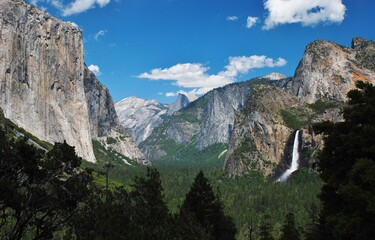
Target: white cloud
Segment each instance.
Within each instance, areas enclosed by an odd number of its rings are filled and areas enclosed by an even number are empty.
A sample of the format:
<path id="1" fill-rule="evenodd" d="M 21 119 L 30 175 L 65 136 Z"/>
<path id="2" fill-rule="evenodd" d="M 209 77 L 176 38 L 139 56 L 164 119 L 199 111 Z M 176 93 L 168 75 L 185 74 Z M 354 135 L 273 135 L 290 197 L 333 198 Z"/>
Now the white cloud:
<path id="1" fill-rule="evenodd" d="M 165 95 L 168 97 L 172 97 L 177 96 L 177 93 L 171 92 L 167 92 Z"/>
<path id="2" fill-rule="evenodd" d="M 61 1 L 62 0 L 46 0 L 53 5 L 51 6 L 55 6 L 53 7 L 60 9 L 61 11 L 64 7 Z"/>
<path id="3" fill-rule="evenodd" d="M 258 17 L 254 17 L 248 16 L 247 19 L 247 23 L 246 27 L 248 28 L 252 28 L 258 21 Z"/>
<path id="4" fill-rule="evenodd" d="M 226 20 L 231 21 L 237 21 L 238 19 L 238 17 L 236 16 L 227 16 Z"/>
<path id="5" fill-rule="evenodd" d="M 313 26 L 318 24 L 322 22 L 329 23 L 341 23 L 344 19 L 346 8 L 342 1 L 343 0 L 311 0 L 307 1 L 303 0 L 265 0 L 264 5 L 265 9 L 268 10 L 268 15 L 266 19 L 264 24 L 263 29 L 267 30 L 282 24 L 296 23 L 300 23 L 304 26 Z"/>
<path id="6" fill-rule="evenodd" d="M 101 75 L 100 69 L 99 66 L 91 64 L 91 65 L 88 66 L 88 69 L 91 71 L 97 76 Z"/>
<path id="7" fill-rule="evenodd" d="M 229 57 L 229 63 L 225 68 L 225 70 L 215 74 L 208 74 L 209 68 L 199 63 L 191 63 L 177 64 L 169 68 L 161 69 L 154 69 L 149 73 L 146 72 L 138 75 L 138 78 L 146 78 L 152 80 L 161 80 L 172 81 L 174 85 L 185 88 L 191 88 L 193 93 L 198 95 L 203 94 L 215 88 L 226 85 L 235 81 L 240 74 L 247 74 L 249 70 L 257 68 L 272 67 L 278 67 L 283 66 L 287 63 L 285 59 L 279 58 L 276 60 L 263 56 L 252 55 L 254 56 L 249 56 Z"/>
<path id="8" fill-rule="evenodd" d="M 99 38 L 99 37 L 103 36 L 109 31 L 105 30 L 101 30 L 95 34 L 94 38 L 97 42 Z"/>
<path id="9" fill-rule="evenodd" d="M 63 6 L 57 7 L 62 10 L 62 14 L 63 16 L 67 16 L 76 14 L 84 12 L 96 6 L 97 5 L 99 5 L 99 7 L 103 7 L 110 3 L 110 0 L 75 0 L 75 1 L 66 6 Z M 54 1 L 58 2 L 61 0 L 51 0 Z"/>
<path id="10" fill-rule="evenodd" d="M 191 102 L 197 99 L 198 98 L 197 93 L 197 89 L 194 89 L 188 92 L 181 90 L 180 90 L 177 92 L 167 92 L 165 95 L 168 97 L 176 97 L 178 94 L 182 94 L 186 96 L 189 100 Z"/>
<path id="11" fill-rule="evenodd" d="M 98 3 L 100 7 L 103 7 L 110 3 L 110 0 L 97 0 L 96 2 Z"/>

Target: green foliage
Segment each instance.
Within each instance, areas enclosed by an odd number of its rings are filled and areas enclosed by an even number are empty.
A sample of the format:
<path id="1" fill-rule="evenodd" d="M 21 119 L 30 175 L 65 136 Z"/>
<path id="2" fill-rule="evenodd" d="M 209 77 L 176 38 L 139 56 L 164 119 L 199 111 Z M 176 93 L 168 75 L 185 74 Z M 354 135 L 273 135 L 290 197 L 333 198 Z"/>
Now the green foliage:
<path id="1" fill-rule="evenodd" d="M 192 149 L 189 145 L 180 149 L 181 156 L 187 154 L 189 158 L 178 161 L 166 160 L 153 163 L 160 174 L 155 173 L 147 175 L 147 168 L 127 159 L 131 166 L 123 163 L 124 157 L 104 147 L 100 142 L 93 141 L 94 149 L 98 162 L 95 164 L 83 161 L 84 168 L 96 170 L 91 176 L 94 182 L 90 185 L 91 191 L 85 195 L 85 199 L 78 203 L 79 211 L 75 209 L 69 224 L 62 224 L 53 231 L 54 238 L 81 239 L 93 239 L 95 235 L 97 239 L 118 239 L 122 237 L 129 239 L 146 239 L 145 234 L 161 234 L 170 239 L 211 239 L 215 236 L 199 223 L 193 213 L 180 215 L 179 210 L 184 201 L 194 179 L 201 169 L 205 172 L 212 185 L 211 189 L 217 189 L 221 193 L 216 205 L 220 205 L 219 216 L 231 216 L 238 230 L 237 239 L 243 239 L 248 229 L 249 220 L 255 224 L 259 223 L 265 211 L 271 216 L 272 235 L 276 236 L 281 230 L 282 222 L 286 214 L 292 210 L 295 214 L 296 220 L 302 228 L 310 225 L 310 206 L 314 204 L 319 207 L 316 196 L 322 182 L 306 169 L 299 170 L 286 184 L 276 184 L 267 180 L 259 173 L 254 172 L 242 177 L 232 178 L 227 178 L 223 172 L 222 167 L 225 155 L 218 159 L 218 155 L 226 149 L 226 145 L 215 145 L 199 154 L 191 154 Z M 145 205 L 151 195 L 160 200 L 152 205 L 158 205 L 160 209 L 168 209 L 164 219 L 159 219 L 160 225 L 154 227 L 160 230 L 139 234 L 148 227 L 138 223 L 147 221 L 140 216 L 147 216 L 152 219 L 152 209 Z M 109 180 L 110 192 L 108 201 L 105 201 L 105 183 L 104 166 L 107 161 L 115 166 L 109 172 Z M 78 162 L 64 160 L 62 165 L 46 161 L 49 168 L 57 170 L 66 166 L 66 172 L 78 165 Z M 61 151 L 67 152 L 66 157 L 73 156 L 70 148 L 60 147 L 58 151 L 50 155 L 51 159 L 57 157 Z M 30 224 L 26 231 L 25 239 L 31 239 L 35 231 L 35 226 Z M 259 238 L 259 232 L 253 227 L 252 238 Z M 143 192 L 134 193 L 138 186 L 142 186 Z M 28 168 L 30 172 L 34 172 L 32 164 Z M 34 155 L 29 152 L 23 151 L 29 157 Z M 7 224 L 13 223 L 5 217 Z M 61 209 L 61 214 L 66 214 L 65 210 Z M 65 173 L 59 177 L 64 180 Z M 138 180 L 134 181 L 136 175 Z M 12 184 L 1 184 L 5 186 Z M 9 147 L 7 151 L 13 149 Z M 138 226 L 134 226 L 136 221 Z"/>
<path id="2" fill-rule="evenodd" d="M 282 234 L 280 240 L 300 240 L 300 234 L 295 222 L 295 218 L 293 212 L 292 214 L 291 212 L 286 215 L 284 223 L 282 230 Z"/>
<path id="3" fill-rule="evenodd" d="M 315 102 L 316 103 L 308 104 L 309 108 L 311 108 L 315 113 L 320 114 L 325 113 L 323 112 L 329 109 L 340 107 L 341 104 L 335 101 L 330 100 L 326 100 L 320 99 Z"/>
<path id="4" fill-rule="evenodd" d="M 79 167 L 81 162 L 81 158 L 77 157 L 73 148 L 65 143 L 56 143 L 52 150 L 47 153 L 30 145 L 23 139 L 16 141 L 11 138 L 6 137 L 5 132 L 0 129 L 0 210 L 1 214 L 0 225 L 0 235 L 1 239 L 21 239 L 25 238 L 44 239 L 51 239 L 56 231 L 60 230 L 77 211 L 79 202 L 83 201 L 86 197 L 89 190 L 92 179 L 89 172 L 82 171 Z"/>
<path id="5" fill-rule="evenodd" d="M 136 162 L 110 149 L 106 149 L 99 141 L 93 140 L 94 153 L 98 163 L 91 163 L 83 160 L 82 166 L 85 168 L 92 169 L 98 173 L 94 174 L 95 182 L 104 187 L 105 185 L 105 180 L 104 176 L 105 164 L 109 163 L 114 166 L 109 172 L 110 182 L 111 182 L 110 187 L 114 186 L 125 185 L 129 187 L 133 181 L 132 180 L 137 176 L 141 176 L 145 175 L 146 167 L 140 165 Z M 127 164 L 123 161 L 126 160 L 130 165 Z"/>
<path id="6" fill-rule="evenodd" d="M 108 144 L 116 144 L 117 142 L 117 140 L 115 138 L 111 137 L 107 137 L 106 142 Z"/>
<path id="7" fill-rule="evenodd" d="M 232 219 L 224 214 L 223 206 L 219 196 L 214 194 L 212 187 L 209 182 L 207 178 L 205 178 L 203 173 L 201 170 L 196 177 L 192 186 L 189 192 L 187 193 L 186 198 L 181 208 L 181 213 L 183 217 L 187 216 L 192 218 L 199 222 L 199 223 L 212 239 L 218 239 L 226 240 L 235 239 L 236 229 Z"/>
<path id="8" fill-rule="evenodd" d="M 358 64 L 363 67 L 373 70 L 375 70 L 375 50 L 372 48 L 365 48 L 358 52 L 355 57 Z"/>
<path id="9" fill-rule="evenodd" d="M 11 136 L 16 137 L 16 132 L 20 133 L 26 137 L 26 139 L 30 139 L 38 144 L 47 150 L 51 150 L 53 148 L 53 144 L 50 143 L 45 141 L 41 140 L 35 136 L 31 134 L 24 129 L 18 126 L 8 119 L 6 119 L 6 124 L 8 132 Z"/>
<path id="10" fill-rule="evenodd" d="M 234 150 L 234 153 L 237 154 L 241 154 L 250 152 L 255 151 L 257 150 L 256 146 L 251 144 L 250 143 L 248 139 L 247 139 L 243 142 L 242 142 L 240 146 Z"/>
<path id="11" fill-rule="evenodd" d="M 315 125 L 315 131 L 325 135 L 324 140 L 325 144 L 323 149 L 318 157 L 317 168 L 324 183 L 320 196 L 323 204 L 322 212 L 319 225 L 320 239 L 372 239 L 375 234 L 375 222 L 369 219 L 375 219 L 375 212 L 373 207 L 375 202 L 375 142 L 372 140 L 375 135 L 375 87 L 370 84 L 362 82 L 357 83 L 358 90 L 353 90 L 348 93 L 348 106 L 343 109 L 345 121 L 336 123 L 326 122 Z"/>
<path id="12" fill-rule="evenodd" d="M 199 164 L 200 161 L 209 162 L 213 162 L 217 164 L 217 166 L 222 165 L 225 155 L 219 158 L 220 154 L 227 149 L 227 144 L 218 143 L 210 146 L 200 151 L 196 146 L 197 136 L 194 136 L 189 144 L 176 144 L 173 140 L 167 139 L 162 141 L 164 142 L 159 142 L 159 145 L 167 154 L 159 159 L 158 162 L 169 161 L 167 162 L 173 161 L 173 163 L 178 164 L 182 163 Z"/>
<path id="13" fill-rule="evenodd" d="M 264 214 L 259 226 L 259 230 L 260 240 L 274 240 L 274 239 L 271 233 L 272 226 L 270 222 L 270 220 L 271 218 L 269 214 Z"/>
<path id="14" fill-rule="evenodd" d="M 286 126 L 292 129 L 300 129 L 307 125 L 309 119 L 309 115 L 302 109 L 293 109 L 295 110 L 289 109 L 282 109 L 280 112 L 281 115 Z"/>

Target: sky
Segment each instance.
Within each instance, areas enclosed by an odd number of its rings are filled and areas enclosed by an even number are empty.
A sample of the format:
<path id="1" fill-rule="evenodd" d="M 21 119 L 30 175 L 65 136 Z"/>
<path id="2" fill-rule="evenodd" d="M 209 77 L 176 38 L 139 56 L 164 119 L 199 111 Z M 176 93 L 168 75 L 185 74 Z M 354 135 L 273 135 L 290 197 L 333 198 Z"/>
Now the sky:
<path id="1" fill-rule="evenodd" d="M 127 97 L 134 96 L 147 99 L 154 99 L 166 104 L 174 101 L 177 93 L 184 93 L 191 99 L 198 97 L 210 90 L 230 83 L 244 81 L 274 72 L 278 72 L 291 77 L 303 55 L 306 45 L 317 39 L 333 41 L 341 45 L 350 47 L 352 38 L 357 36 L 375 41 L 375 0 L 369 0 L 28 0 L 33 4 L 54 16 L 76 25 L 83 30 L 85 62 L 98 78 L 110 91 L 115 102 Z"/>

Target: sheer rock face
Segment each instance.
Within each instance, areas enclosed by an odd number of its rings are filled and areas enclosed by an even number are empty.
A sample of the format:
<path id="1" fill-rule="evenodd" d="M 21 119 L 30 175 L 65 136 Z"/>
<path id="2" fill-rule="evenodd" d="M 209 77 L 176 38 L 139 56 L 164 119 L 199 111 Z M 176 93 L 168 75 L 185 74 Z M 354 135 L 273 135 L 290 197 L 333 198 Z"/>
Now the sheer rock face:
<path id="1" fill-rule="evenodd" d="M 37 137 L 52 142 L 59 142 L 65 139 L 68 144 L 75 146 L 77 152 L 80 156 L 89 161 L 95 162 L 90 133 L 88 111 L 84 93 L 83 76 L 84 63 L 83 56 L 82 33 L 78 28 L 50 16 L 38 9 L 19 0 L 2 0 L 0 4 L 0 11 L 3 15 L 0 19 L 0 92 L 0 105 L 3 109 L 5 116 Z"/>
<path id="2" fill-rule="evenodd" d="M 118 119 L 111 96 L 108 89 L 102 84 L 98 81 L 94 73 L 90 71 L 85 64 L 84 73 L 84 81 L 85 93 L 89 110 L 91 130 L 91 134 L 94 138 L 97 137 L 101 137 L 109 135 L 113 131 L 117 131 L 123 133 L 123 129 L 120 127 Z"/>
<path id="3" fill-rule="evenodd" d="M 230 137 L 233 129 L 233 125 L 235 116 L 235 112 L 239 110 L 243 106 L 251 88 L 248 84 L 243 84 L 241 85 L 236 84 L 220 89 L 215 89 L 208 93 L 206 97 L 207 99 L 207 104 L 203 112 L 201 125 L 197 145 L 198 149 L 202 150 L 207 147 L 216 143 L 228 143 Z"/>
<path id="4" fill-rule="evenodd" d="M 261 170 L 264 174 L 268 176 L 274 173 L 276 167 L 284 158 L 284 149 L 286 149 L 289 139 L 294 130 L 286 126 L 280 113 L 281 109 L 298 109 L 303 107 L 297 97 L 280 88 L 264 85 L 257 85 L 254 88 L 247 104 L 242 110 L 237 113 L 235 118 L 233 135 L 230 142 L 225 163 L 225 170 L 230 176 L 241 175 L 250 170 Z"/>
<path id="5" fill-rule="evenodd" d="M 162 123 L 164 119 L 183 108 L 189 104 L 189 100 L 185 95 L 179 94 L 175 102 L 168 104 L 162 104 L 154 100 L 147 100 L 135 97 L 126 98 L 116 103 L 115 106 L 117 112 L 119 116 L 120 122 L 123 127 L 128 130 L 130 135 L 137 144 L 139 144 L 147 138 L 152 132 L 154 128 L 158 126 Z"/>
<path id="6" fill-rule="evenodd" d="M 92 89 L 88 89 L 85 80 L 91 79 L 92 75 L 85 67 L 83 55 L 82 33 L 80 29 L 72 25 L 50 16 L 37 8 L 20 0 L 2 0 L 0 6 L 0 105 L 4 111 L 4 115 L 18 125 L 39 138 L 51 142 L 59 142 L 66 140 L 68 144 L 74 146 L 78 155 L 88 161 L 96 162 L 92 144 L 92 138 L 105 135 L 117 130 L 121 132 L 116 124 L 117 120 L 112 101 L 108 92 L 97 80 L 92 82 Z M 97 97 L 103 95 L 103 98 Z"/>
<path id="7" fill-rule="evenodd" d="M 303 101 L 311 104 L 319 99 L 332 99 L 340 101 L 345 101 L 347 92 L 355 87 L 356 81 L 360 80 L 374 83 L 375 79 L 374 65 L 375 57 L 375 46 L 374 42 L 365 40 L 360 38 L 354 38 L 352 44 L 352 48 L 347 48 L 332 42 L 319 40 L 313 42 L 306 47 L 305 53 L 297 68 L 294 76 L 289 86 L 292 92 Z"/>
<path id="8" fill-rule="evenodd" d="M 84 73 L 84 81 L 85 93 L 89 110 L 89 114 L 91 134 L 92 138 L 100 141 L 108 147 L 121 154 L 142 164 L 149 164 L 144 155 L 139 149 L 130 136 L 126 134 L 123 127 L 120 125 L 118 116 L 117 116 L 114 103 L 108 89 L 102 84 L 99 82 L 94 73 L 92 73 L 85 64 Z M 116 142 L 108 145 L 106 142 L 107 136 L 116 140 Z"/>

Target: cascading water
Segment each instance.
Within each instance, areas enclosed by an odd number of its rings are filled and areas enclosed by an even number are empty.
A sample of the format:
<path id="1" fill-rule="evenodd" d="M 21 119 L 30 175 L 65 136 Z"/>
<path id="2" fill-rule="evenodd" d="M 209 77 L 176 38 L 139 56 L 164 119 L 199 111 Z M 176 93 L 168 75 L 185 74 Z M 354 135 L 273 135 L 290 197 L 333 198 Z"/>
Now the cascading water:
<path id="1" fill-rule="evenodd" d="M 278 178 L 276 182 L 282 182 L 286 181 L 291 174 L 298 169 L 299 163 L 299 134 L 300 130 L 297 130 L 295 136 L 293 146 L 292 162 L 290 168 L 285 171 L 282 176 Z"/>

